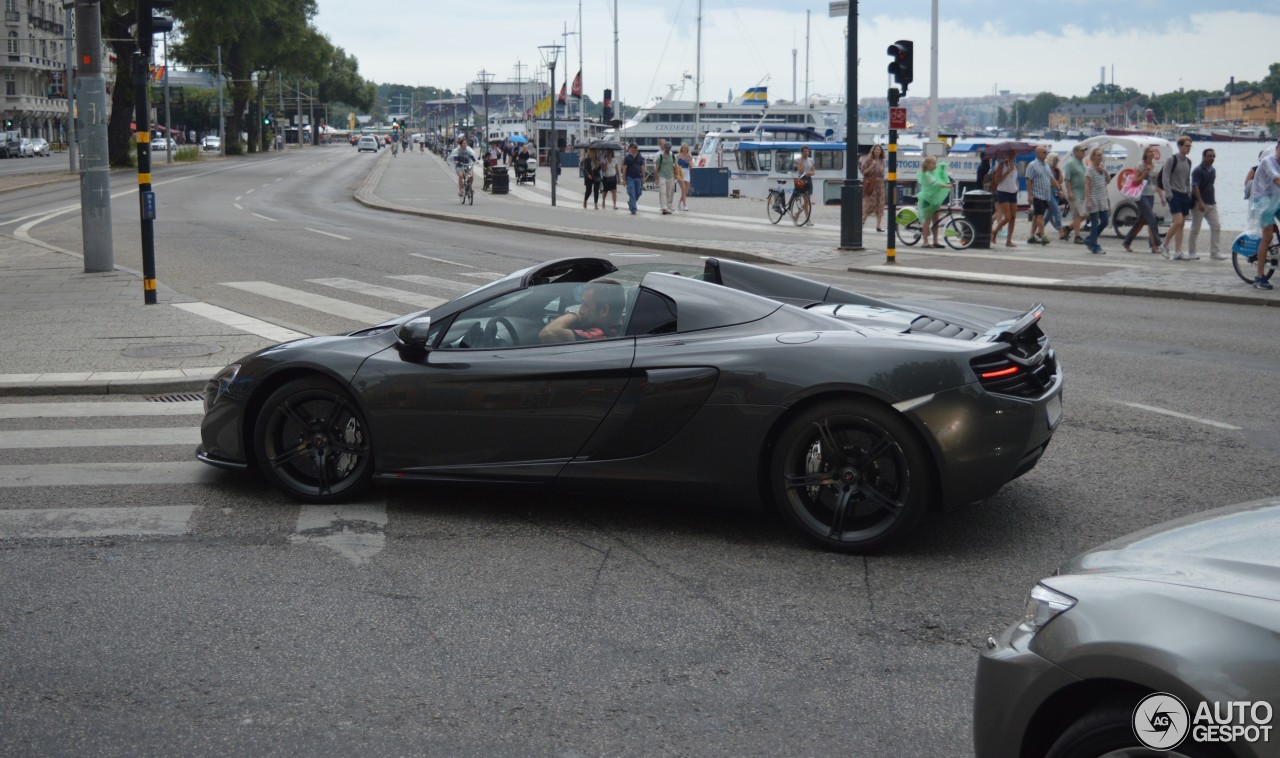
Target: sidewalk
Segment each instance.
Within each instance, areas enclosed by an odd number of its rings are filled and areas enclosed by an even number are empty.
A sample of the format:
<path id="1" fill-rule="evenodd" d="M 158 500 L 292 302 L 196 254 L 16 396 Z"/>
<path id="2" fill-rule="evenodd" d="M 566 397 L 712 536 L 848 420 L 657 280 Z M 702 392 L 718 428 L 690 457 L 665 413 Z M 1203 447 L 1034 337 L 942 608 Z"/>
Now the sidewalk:
<path id="1" fill-rule="evenodd" d="M 557 208 L 551 209 L 547 170 L 539 169 L 537 185 L 512 186 L 507 196 L 478 192 L 474 206 L 458 205 L 453 177 L 439 157 L 417 153 L 394 156 L 383 152 L 354 196 L 358 202 L 377 209 L 490 227 L 736 259 L 878 275 L 987 282 L 1054 289 L 1278 306 L 1277 295 L 1252 289 L 1236 277 L 1229 261 L 1215 261 L 1171 262 L 1150 254 L 1124 254 L 1113 237 L 1103 244 L 1112 249 L 1107 256 L 1092 256 L 1077 245 L 1021 246 L 1009 254 L 999 250 L 953 252 L 899 248 L 895 265 L 886 264 L 885 235 L 872 233 L 864 238 L 865 251 L 839 250 L 839 207 L 815 207 L 813 228 L 768 224 L 760 201 L 723 198 L 690 198 L 690 212 L 661 217 L 654 192 L 645 192 L 637 217 L 627 213 L 624 192 L 618 210 L 582 208 L 582 184 L 569 169 L 557 186 Z M 194 301 L 159 284 L 157 305 L 144 305 L 140 273 L 120 267 L 105 273 L 85 273 L 79 255 L 0 233 L 0 316 L 6 349 L 0 353 L 0 396 L 196 392 L 229 360 L 293 336 L 294 332 L 250 333 L 235 326 L 243 316 Z M 49 181 L 75 181 L 74 177 L 53 177 Z"/>

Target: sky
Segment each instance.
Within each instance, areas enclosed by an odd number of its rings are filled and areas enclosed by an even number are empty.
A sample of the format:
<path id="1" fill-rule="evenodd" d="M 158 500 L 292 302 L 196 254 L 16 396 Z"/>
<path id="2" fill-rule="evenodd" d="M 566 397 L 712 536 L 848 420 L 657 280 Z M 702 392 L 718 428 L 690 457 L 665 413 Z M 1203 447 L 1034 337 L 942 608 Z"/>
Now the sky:
<path id="1" fill-rule="evenodd" d="M 1233 75 L 1237 80 L 1260 81 L 1280 58 L 1280 3 L 1275 0 L 1056 0 L 939 0 L 938 93 L 940 97 L 979 96 L 1001 91 L 1032 94 L 1046 90 L 1062 96 L 1085 95 L 1103 79 L 1146 93 L 1188 89 L 1221 90 Z M 542 64 L 539 46 L 566 44 L 556 71 L 557 86 L 582 68 L 586 93 L 597 102 L 615 81 L 613 0 L 492 0 L 482 3 L 425 3 L 408 0 L 319 0 L 314 26 L 358 60 L 360 74 L 371 81 L 459 89 L 484 69 L 499 81 L 536 77 Z M 845 18 L 829 18 L 829 3 L 752 0 L 702 0 L 702 100 L 722 100 L 764 83 L 771 99 L 845 94 Z M 698 0 L 618 0 L 618 99 L 632 106 L 668 92 L 670 85 L 685 81 L 684 98 L 693 99 L 697 58 Z M 915 78 L 908 95 L 927 96 L 930 90 L 931 2 L 924 0 L 850 0 L 857 10 L 858 97 L 882 96 L 889 84 L 887 48 L 897 39 L 915 42 Z M 808 84 L 806 89 L 806 9 L 809 13 Z"/>

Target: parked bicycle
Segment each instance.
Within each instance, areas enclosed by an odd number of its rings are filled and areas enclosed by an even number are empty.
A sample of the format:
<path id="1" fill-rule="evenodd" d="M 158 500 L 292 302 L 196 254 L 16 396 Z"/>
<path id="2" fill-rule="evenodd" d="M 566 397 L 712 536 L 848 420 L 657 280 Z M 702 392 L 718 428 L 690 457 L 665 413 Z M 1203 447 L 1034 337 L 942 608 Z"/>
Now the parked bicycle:
<path id="1" fill-rule="evenodd" d="M 804 226 L 810 218 L 810 210 L 805 207 L 804 199 L 800 193 L 792 191 L 789 195 L 786 191 L 787 180 L 779 179 L 774 189 L 769 190 L 766 200 L 766 212 L 771 223 L 776 224 L 785 216 L 790 216 L 796 226 Z"/>
<path id="2" fill-rule="evenodd" d="M 1233 267 L 1238 276 L 1247 283 L 1252 284 L 1257 276 L 1257 258 L 1261 241 L 1260 237 L 1241 233 L 1233 241 L 1231 246 Z M 1263 275 L 1264 280 L 1270 281 L 1280 262 L 1280 234 L 1272 234 L 1272 244 L 1266 252 L 1266 262 Z"/>
<path id="3" fill-rule="evenodd" d="M 936 226 L 941 226 L 942 236 L 948 247 L 957 250 L 964 250 L 972 245 L 976 236 L 976 231 L 972 223 L 961 215 L 962 205 L 947 204 L 941 207 L 931 221 Z M 898 240 L 904 245 L 913 246 L 919 242 L 923 234 L 923 224 L 916 205 L 907 205 L 896 212 Z"/>

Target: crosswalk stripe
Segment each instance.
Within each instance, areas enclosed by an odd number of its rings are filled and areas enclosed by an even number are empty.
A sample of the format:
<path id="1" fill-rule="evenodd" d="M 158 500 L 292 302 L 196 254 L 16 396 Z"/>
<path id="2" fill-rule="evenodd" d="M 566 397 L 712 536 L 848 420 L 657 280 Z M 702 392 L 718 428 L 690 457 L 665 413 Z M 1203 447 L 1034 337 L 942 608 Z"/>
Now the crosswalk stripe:
<path id="1" fill-rule="evenodd" d="M 0 510 L 0 539 L 64 538 L 87 538 L 117 536 L 177 536 L 186 533 L 189 521 L 197 505 L 172 505 L 147 507 L 28 509 Z"/>
<path id="2" fill-rule="evenodd" d="M 77 429 L 73 430 L 29 430 L 7 431 L 0 435 L 0 449 L 16 449 L 172 445 L 197 445 L 201 440 L 199 427 L 176 427 L 170 428 Z"/>
<path id="3" fill-rule="evenodd" d="M 170 485 L 203 484 L 215 481 L 219 475 L 218 471 L 193 459 L 189 461 L 179 462 L 33 464 L 0 465 L 0 488 L 69 486 L 154 485 L 159 484 Z"/>
<path id="4" fill-rule="evenodd" d="M 245 282 L 223 282 L 222 285 L 268 298 L 293 304 L 367 324 L 375 324 L 394 319 L 403 314 L 390 313 L 329 297 L 262 281 L 249 281 Z"/>
<path id="5" fill-rule="evenodd" d="M 77 402 L 55 403 L 16 403 L 0 404 L 0 419 L 111 417 L 203 415 L 202 401 L 181 401 L 171 403 L 149 402 Z"/>
<path id="6" fill-rule="evenodd" d="M 311 336 L 223 308 L 202 302 L 192 303 L 174 303 L 174 307 L 234 328 L 269 339 L 280 342 L 295 340 Z"/>
<path id="7" fill-rule="evenodd" d="M 478 286 L 474 283 L 460 282 L 424 275 L 391 275 L 387 278 L 435 287 L 459 294 L 470 292 Z"/>
<path id="8" fill-rule="evenodd" d="M 421 308 L 433 308 L 448 301 L 441 298 L 344 278 L 308 279 L 309 283 L 330 287 L 417 306 Z"/>
<path id="9" fill-rule="evenodd" d="M 459 272 L 459 275 L 471 277 L 487 281 L 494 281 L 507 275 L 491 272 Z"/>

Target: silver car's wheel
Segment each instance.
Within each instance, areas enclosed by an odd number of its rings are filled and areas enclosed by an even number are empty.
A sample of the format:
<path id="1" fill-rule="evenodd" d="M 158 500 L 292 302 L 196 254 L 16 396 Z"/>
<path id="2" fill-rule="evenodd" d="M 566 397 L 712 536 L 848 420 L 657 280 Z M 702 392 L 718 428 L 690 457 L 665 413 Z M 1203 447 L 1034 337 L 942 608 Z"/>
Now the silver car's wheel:
<path id="1" fill-rule="evenodd" d="M 1172 749 L 1156 750 L 1143 746 L 1137 739 L 1134 732 L 1134 707 L 1141 698 L 1134 697 L 1131 702 L 1118 701 L 1102 705 L 1087 713 L 1069 726 L 1055 742 L 1046 754 L 1047 758 L 1219 758 L 1222 753 L 1188 739 Z"/>
<path id="2" fill-rule="evenodd" d="M 874 550 L 901 536 L 921 519 L 933 496 L 933 466 L 922 442 L 904 420 L 891 409 L 864 399 L 823 403 L 801 413 L 782 430 L 772 455 L 773 496 L 787 518 L 809 539 L 826 548 L 843 552 L 862 552 Z"/>
<path id="3" fill-rule="evenodd" d="M 313 503 L 339 502 L 355 496 L 369 484 L 373 471 L 373 447 L 368 426 L 360 410 L 347 392 L 328 379 L 313 377 L 288 382 L 266 399 L 256 420 L 253 437 L 258 466 L 267 479 L 294 498 Z"/>

